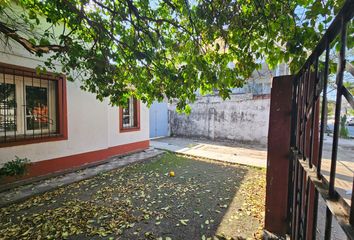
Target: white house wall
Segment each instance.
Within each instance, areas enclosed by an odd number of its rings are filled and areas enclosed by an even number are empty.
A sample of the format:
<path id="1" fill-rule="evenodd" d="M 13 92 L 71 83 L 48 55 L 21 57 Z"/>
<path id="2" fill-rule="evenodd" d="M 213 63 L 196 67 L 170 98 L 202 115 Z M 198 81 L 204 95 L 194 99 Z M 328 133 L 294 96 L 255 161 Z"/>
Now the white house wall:
<path id="1" fill-rule="evenodd" d="M 17 157 L 27 157 L 33 162 L 51 159 L 104 149 L 120 145 L 149 140 L 149 124 L 148 109 L 144 104 L 140 104 L 140 131 L 119 133 L 119 111 L 118 107 L 110 107 L 107 101 L 103 102 L 96 100 L 95 95 L 84 91 L 79 88 L 79 81 L 73 82 L 67 81 L 67 110 L 68 140 L 37 143 L 0 148 L 0 165 Z M 31 68 L 36 68 L 42 61 L 36 60 L 22 50 L 22 53 L 16 52 L 6 53 L 0 51 L 0 62 L 20 66 Z"/>
<path id="2" fill-rule="evenodd" d="M 129 132 L 119 133 L 119 115 L 117 107 L 109 107 L 109 114 L 108 121 L 111 126 L 108 132 L 109 143 L 109 147 L 130 143 L 141 141 L 149 140 L 149 110 L 145 104 L 140 104 L 140 131 L 133 131 Z"/>

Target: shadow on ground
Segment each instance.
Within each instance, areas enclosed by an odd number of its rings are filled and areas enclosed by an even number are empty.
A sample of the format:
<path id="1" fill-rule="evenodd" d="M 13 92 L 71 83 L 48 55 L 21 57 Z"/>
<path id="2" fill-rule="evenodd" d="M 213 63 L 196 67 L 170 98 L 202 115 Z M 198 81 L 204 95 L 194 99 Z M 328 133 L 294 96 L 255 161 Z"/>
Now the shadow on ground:
<path id="1" fill-rule="evenodd" d="M 248 237 L 257 239 L 263 227 L 265 186 L 265 171 L 257 168 L 246 167 L 181 157 L 173 154 L 166 154 L 146 162 L 132 165 L 97 176 L 29 199 L 24 202 L 0 209 L 0 239 L 206 239 L 210 238 L 223 239 L 227 238 L 242 239 Z M 168 176 L 170 171 L 176 172 L 174 177 Z"/>
<path id="2" fill-rule="evenodd" d="M 192 147 L 199 144 L 208 144 L 218 146 L 234 147 L 238 147 L 247 149 L 251 149 L 253 150 L 266 152 L 267 150 L 267 146 L 265 145 L 254 142 L 244 142 L 232 140 L 225 139 L 221 140 L 213 140 L 205 138 L 196 138 L 186 137 L 180 136 L 182 137 L 165 137 L 152 139 L 151 141 L 162 142 L 164 142 L 173 145 L 184 147 Z"/>
<path id="3" fill-rule="evenodd" d="M 267 151 L 265 147 L 260 145 L 254 144 L 249 144 L 237 142 L 227 141 L 213 141 L 205 139 L 193 139 L 178 137 L 168 137 L 164 138 L 154 139 L 150 141 L 151 146 L 157 149 L 161 149 L 196 157 L 206 158 L 214 160 L 226 162 L 239 164 L 249 166 L 261 167 L 265 168 L 267 164 L 266 160 L 267 158 Z"/>

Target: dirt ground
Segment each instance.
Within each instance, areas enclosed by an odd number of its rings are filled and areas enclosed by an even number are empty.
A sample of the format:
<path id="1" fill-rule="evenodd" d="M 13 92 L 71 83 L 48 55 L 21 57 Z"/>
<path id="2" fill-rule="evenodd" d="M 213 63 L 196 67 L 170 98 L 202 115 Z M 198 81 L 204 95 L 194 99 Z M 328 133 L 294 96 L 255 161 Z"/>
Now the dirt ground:
<path id="1" fill-rule="evenodd" d="M 169 153 L 143 163 L 139 163 L 99 175 L 91 179 L 85 180 L 29 199 L 24 202 L 0 209 L 0 239 L 157 239 L 161 240 L 184 239 L 259 239 L 263 227 L 264 213 L 265 183 L 265 170 L 257 168 L 213 162 L 207 160 L 186 158 Z M 169 175 L 169 171 L 174 171 L 174 178 Z"/>

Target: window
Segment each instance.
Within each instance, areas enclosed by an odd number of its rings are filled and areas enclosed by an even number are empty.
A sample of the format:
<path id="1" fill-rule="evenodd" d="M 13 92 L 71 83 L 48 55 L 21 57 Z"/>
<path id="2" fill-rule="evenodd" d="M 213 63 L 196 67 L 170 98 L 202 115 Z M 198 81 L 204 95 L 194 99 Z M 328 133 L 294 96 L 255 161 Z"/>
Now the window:
<path id="1" fill-rule="evenodd" d="M 139 130 L 140 128 L 140 105 L 138 100 L 132 97 L 128 100 L 128 103 L 126 107 L 122 108 L 120 108 L 120 131 L 122 132 Z"/>
<path id="2" fill-rule="evenodd" d="M 60 137 L 66 137 L 66 116 L 63 114 L 66 113 L 65 90 L 65 78 L 62 76 L 58 76 L 51 74 L 42 74 L 38 76 L 33 69 L 18 67 L 0 63 L 0 146 L 7 145 L 14 145 L 25 142 L 38 142 Z"/>

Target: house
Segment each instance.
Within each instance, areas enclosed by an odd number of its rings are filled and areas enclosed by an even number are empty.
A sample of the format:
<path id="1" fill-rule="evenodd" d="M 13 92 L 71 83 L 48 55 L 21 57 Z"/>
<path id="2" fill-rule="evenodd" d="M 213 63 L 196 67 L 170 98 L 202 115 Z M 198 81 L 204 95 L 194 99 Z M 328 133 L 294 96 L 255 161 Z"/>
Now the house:
<path id="1" fill-rule="evenodd" d="M 130 99 L 129 107 L 123 108 L 109 106 L 108 100 L 101 102 L 96 99 L 95 95 L 81 90 L 79 81 L 70 82 L 66 80 L 66 76 L 48 73 L 37 75 L 35 68 L 42 63 L 42 60 L 28 53 L 20 46 L 14 43 L 11 49 L 2 46 L 0 52 L 0 167 L 5 163 L 17 157 L 30 159 L 32 163 L 25 178 L 32 178 L 79 168 L 86 165 L 99 163 L 111 156 L 125 154 L 149 148 L 149 112 L 147 106 L 134 99 Z"/>

